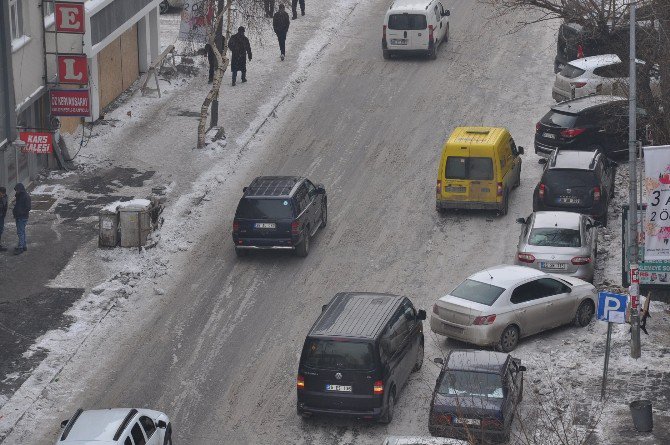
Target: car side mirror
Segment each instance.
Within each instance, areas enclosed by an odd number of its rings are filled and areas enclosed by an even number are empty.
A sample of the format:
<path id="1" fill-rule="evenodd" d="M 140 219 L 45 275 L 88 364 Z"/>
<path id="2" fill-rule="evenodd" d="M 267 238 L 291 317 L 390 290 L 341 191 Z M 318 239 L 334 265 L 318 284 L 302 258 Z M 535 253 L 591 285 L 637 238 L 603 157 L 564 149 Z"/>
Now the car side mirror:
<path id="1" fill-rule="evenodd" d="M 245 193 L 248 189 L 249 188 L 245 186 L 244 188 L 243 186 L 243 193 Z"/>
<path id="2" fill-rule="evenodd" d="M 60 424 L 60 427 L 63 428 L 65 428 L 67 425 L 69 421 L 69 419 L 65 419 L 67 420 L 63 420 Z"/>
<path id="3" fill-rule="evenodd" d="M 444 359 L 440 357 L 437 357 L 433 359 L 433 361 L 435 364 L 442 365 L 443 367 L 444 363 Z"/>
<path id="4" fill-rule="evenodd" d="M 317 186 L 316 190 L 317 194 L 325 194 L 326 192 L 325 187 L 321 184 Z"/>
<path id="5" fill-rule="evenodd" d="M 520 155 L 523 155 L 525 151 L 523 146 L 519 146 L 518 145 L 517 150 Z"/>
<path id="6" fill-rule="evenodd" d="M 324 304 L 323 306 L 322 304 L 322 312 L 325 311 L 328 306 L 328 304 Z"/>
<path id="7" fill-rule="evenodd" d="M 518 369 L 520 372 L 524 372 L 528 369 L 524 366 L 522 365 L 521 366 L 520 365 Z"/>
<path id="8" fill-rule="evenodd" d="M 450 10 L 445 10 L 442 15 L 446 17 L 446 16 L 450 16 Z"/>
<path id="9" fill-rule="evenodd" d="M 525 225 L 527 223 L 525 218 L 524 218 L 520 217 L 522 218 L 517 218 L 516 221 L 517 223 Z"/>
<path id="10" fill-rule="evenodd" d="M 427 316 L 426 311 L 421 309 L 421 310 L 418 311 L 417 315 L 417 319 L 420 320 L 426 320 Z"/>
<path id="11" fill-rule="evenodd" d="M 159 428 L 163 429 L 167 428 L 167 425 L 165 421 L 163 420 L 159 420 L 156 425 Z"/>
<path id="12" fill-rule="evenodd" d="M 540 165 L 544 165 L 547 164 L 547 159 L 545 158 L 540 158 L 538 161 L 538 162 Z"/>

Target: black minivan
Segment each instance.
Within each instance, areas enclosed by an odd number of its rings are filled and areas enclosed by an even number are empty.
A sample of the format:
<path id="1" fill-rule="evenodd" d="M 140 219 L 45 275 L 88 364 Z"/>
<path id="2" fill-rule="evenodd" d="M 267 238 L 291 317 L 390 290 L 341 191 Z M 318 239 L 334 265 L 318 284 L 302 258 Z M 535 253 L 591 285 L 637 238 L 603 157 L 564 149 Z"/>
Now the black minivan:
<path id="1" fill-rule="evenodd" d="M 313 414 L 330 414 L 377 420 L 383 423 L 390 423 L 393 417 L 395 403 L 411 372 L 418 371 L 422 366 L 424 354 L 423 320 L 427 318 L 424 310 L 416 310 L 409 298 L 388 294 L 347 292 L 338 294 L 327 304 L 307 335 L 299 363 L 297 379 L 297 412 L 305 418 Z"/>

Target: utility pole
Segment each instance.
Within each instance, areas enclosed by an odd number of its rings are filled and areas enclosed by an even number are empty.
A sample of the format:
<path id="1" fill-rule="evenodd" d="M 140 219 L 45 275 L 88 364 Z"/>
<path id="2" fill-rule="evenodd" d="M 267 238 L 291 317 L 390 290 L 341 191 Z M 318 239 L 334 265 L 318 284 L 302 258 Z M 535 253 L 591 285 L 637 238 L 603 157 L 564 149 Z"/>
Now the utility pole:
<path id="1" fill-rule="evenodd" d="M 210 127 L 218 127 L 218 118 L 219 100 L 218 102 L 219 91 L 217 91 L 216 95 L 212 101 L 211 108 L 211 116 Z M 215 42 L 217 50 L 223 55 L 225 50 L 224 45 L 222 34 L 222 20 L 218 20 L 215 36 Z M 224 8 L 225 0 L 217 0 L 217 11 L 215 17 L 219 17 L 222 13 Z"/>
<path id="2" fill-rule="evenodd" d="M 630 34 L 629 63 L 629 210 L 629 245 L 630 285 L 629 290 L 631 301 L 630 321 L 631 325 L 631 357 L 638 359 L 641 355 L 639 306 L 638 237 L 638 213 L 637 190 L 637 151 L 636 118 L 637 106 L 636 91 L 636 7 L 634 0 L 629 5 L 630 10 L 629 19 Z"/>

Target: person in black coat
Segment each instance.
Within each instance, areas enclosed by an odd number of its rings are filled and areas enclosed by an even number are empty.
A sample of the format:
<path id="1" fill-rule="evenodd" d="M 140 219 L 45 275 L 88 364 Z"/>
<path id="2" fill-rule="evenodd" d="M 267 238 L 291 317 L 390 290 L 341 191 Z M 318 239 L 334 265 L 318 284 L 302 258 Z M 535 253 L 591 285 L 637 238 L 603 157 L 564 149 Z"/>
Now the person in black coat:
<path id="1" fill-rule="evenodd" d="M 287 33 L 289 29 L 290 23 L 289 15 L 285 10 L 284 4 L 280 4 L 278 12 L 274 14 L 273 21 L 273 27 L 278 39 L 280 49 L 281 57 L 282 62 L 285 57 L 285 44 Z"/>
<path id="2" fill-rule="evenodd" d="M 304 16 L 305 14 L 305 0 L 292 0 L 292 17 L 294 20 L 297 19 L 297 9 L 298 3 L 299 3 L 301 11 L 301 15 Z"/>
<path id="3" fill-rule="evenodd" d="M 6 187 L 0 187 L 0 240 L 4 230 L 4 222 L 5 218 L 8 208 L 8 201 L 6 193 Z M 7 249 L 0 244 L 0 251 L 6 251 Z"/>
<path id="4" fill-rule="evenodd" d="M 246 82 L 246 59 L 247 55 L 250 62 L 252 59 L 252 54 L 249 40 L 245 35 L 245 27 L 240 26 L 237 33 L 230 37 L 228 47 L 231 52 L 232 85 L 235 86 L 238 71 L 241 71 L 241 78 L 242 82 Z"/>
<path id="5" fill-rule="evenodd" d="M 18 238 L 18 245 L 14 253 L 18 255 L 27 250 L 26 233 L 26 228 L 31 208 L 31 200 L 22 183 L 17 183 L 14 188 L 16 193 L 15 198 L 15 204 L 13 210 L 13 215 L 16 221 L 17 234 Z"/>
<path id="6" fill-rule="evenodd" d="M 214 73 L 218 65 L 218 62 L 216 56 L 212 47 L 208 42 L 205 46 L 205 50 L 206 52 L 209 65 L 209 72 L 208 83 L 213 83 Z"/>

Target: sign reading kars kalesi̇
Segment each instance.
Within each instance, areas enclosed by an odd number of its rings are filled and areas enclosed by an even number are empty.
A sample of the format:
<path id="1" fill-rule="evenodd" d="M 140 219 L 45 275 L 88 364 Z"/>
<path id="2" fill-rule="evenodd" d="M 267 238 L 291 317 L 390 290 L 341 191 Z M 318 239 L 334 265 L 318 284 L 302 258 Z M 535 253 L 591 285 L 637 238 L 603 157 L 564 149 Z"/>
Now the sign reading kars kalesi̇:
<path id="1" fill-rule="evenodd" d="M 53 152 L 53 137 L 52 133 L 42 132 L 27 132 L 21 131 L 19 135 L 20 140 L 27 144 L 20 150 L 24 153 L 47 154 Z"/>
<path id="2" fill-rule="evenodd" d="M 69 90 L 55 89 L 50 91 L 51 115 L 57 116 L 89 117 L 91 113 L 90 94 L 88 89 L 75 89 Z"/>

